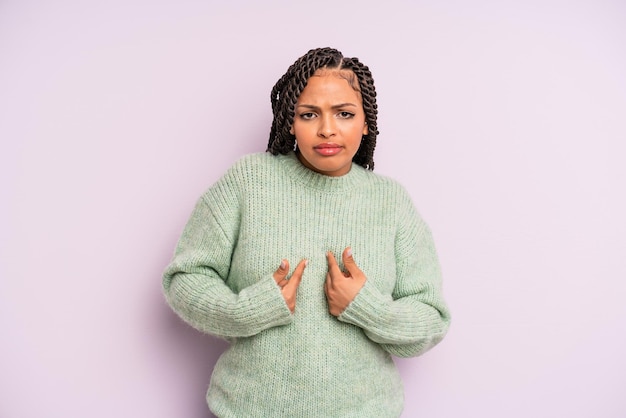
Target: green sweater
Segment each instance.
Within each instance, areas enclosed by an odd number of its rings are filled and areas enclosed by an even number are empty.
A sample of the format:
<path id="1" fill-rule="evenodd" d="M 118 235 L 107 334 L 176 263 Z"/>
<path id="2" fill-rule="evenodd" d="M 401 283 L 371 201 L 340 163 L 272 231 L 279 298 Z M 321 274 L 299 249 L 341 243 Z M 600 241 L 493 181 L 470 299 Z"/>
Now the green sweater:
<path id="1" fill-rule="evenodd" d="M 218 417 L 399 417 L 403 407 L 403 386 L 391 355 L 402 357 L 417 356 L 441 341 L 448 328 L 450 317 L 442 296 L 440 269 L 430 230 L 417 213 L 406 191 L 395 182 L 354 164 L 348 174 L 340 177 L 328 177 L 305 168 L 294 154 L 274 156 L 266 152 L 243 157 L 200 198 L 180 239 L 173 260 L 164 273 L 163 288 L 168 302 L 179 316 L 198 330 L 226 339 L 231 343 L 215 365 L 207 397 L 209 407 Z M 330 249 L 336 255 L 341 268 L 341 252 L 348 246 L 352 247 L 354 259 L 368 280 L 352 302 L 338 318 L 329 313 L 323 288 L 327 270 L 326 252 Z M 310 260 L 298 290 L 295 313 L 291 314 L 272 275 L 284 257 L 293 267 L 303 258 Z"/>

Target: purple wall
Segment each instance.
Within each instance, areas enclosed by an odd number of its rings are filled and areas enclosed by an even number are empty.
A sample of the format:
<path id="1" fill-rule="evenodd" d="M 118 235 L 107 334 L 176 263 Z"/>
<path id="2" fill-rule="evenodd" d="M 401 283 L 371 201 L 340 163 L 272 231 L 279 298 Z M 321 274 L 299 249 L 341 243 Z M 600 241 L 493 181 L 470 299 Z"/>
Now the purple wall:
<path id="1" fill-rule="evenodd" d="M 616 1 L 579 1 L 475 2 L 388 1 L 374 7 L 367 2 L 229 2 L 118 0 L 105 2 L 4 0 L 0 10 L 0 417 L 208 417 L 204 396 L 213 364 L 225 344 L 184 326 L 165 305 L 160 288 L 161 273 L 197 197 L 241 154 L 264 150 L 270 123 L 269 90 L 289 64 L 311 47 L 334 46 L 370 65 L 379 91 L 381 134 L 376 159 L 377 171 L 403 182 L 434 231 L 445 275 L 444 289 L 454 316 L 448 339 L 424 357 L 398 361 L 406 386 L 406 417 L 625 417 L 626 327 L 626 210 L 624 157 L 626 153 L 626 4 Z"/>

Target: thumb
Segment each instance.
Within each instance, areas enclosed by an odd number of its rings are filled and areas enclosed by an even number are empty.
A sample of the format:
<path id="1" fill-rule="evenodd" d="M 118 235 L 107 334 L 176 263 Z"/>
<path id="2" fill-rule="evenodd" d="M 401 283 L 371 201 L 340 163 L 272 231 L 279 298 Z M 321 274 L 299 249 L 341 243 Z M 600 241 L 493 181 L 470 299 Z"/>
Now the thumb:
<path id="1" fill-rule="evenodd" d="M 277 270 L 274 272 L 273 277 L 276 282 L 276 283 L 280 284 L 283 280 L 285 280 L 289 271 L 289 264 L 288 260 L 284 259 L 282 259 L 280 264 Z"/>
<path id="2" fill-rule="evenodd" d="M 354 276 L 357 272 L 361 272 L 357 265 L 353 257 L 352 247 L 347 247 L 344 251 L 342 255 L 342 258 L 345 269 L 349 272 L 351 276 Z"/>

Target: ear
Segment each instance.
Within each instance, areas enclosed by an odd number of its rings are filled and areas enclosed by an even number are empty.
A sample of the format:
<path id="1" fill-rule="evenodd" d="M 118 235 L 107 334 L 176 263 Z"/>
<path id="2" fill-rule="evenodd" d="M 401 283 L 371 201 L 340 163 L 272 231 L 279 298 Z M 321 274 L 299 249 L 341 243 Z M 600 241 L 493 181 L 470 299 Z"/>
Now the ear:
<path id="1" fill-rule="evenodd" d="M 368 129 L 368 125 L 366 121 L 363 129 L 363 133 L 361 134 L 366 135 L 369 133 Z"/>
<path id="2" fill-rule="evenodd" d="M 290 132 L 290 134 L 295 136 L 294 128 L 293 127 L 293 123 L 290 127 L 289 134 Z"/>

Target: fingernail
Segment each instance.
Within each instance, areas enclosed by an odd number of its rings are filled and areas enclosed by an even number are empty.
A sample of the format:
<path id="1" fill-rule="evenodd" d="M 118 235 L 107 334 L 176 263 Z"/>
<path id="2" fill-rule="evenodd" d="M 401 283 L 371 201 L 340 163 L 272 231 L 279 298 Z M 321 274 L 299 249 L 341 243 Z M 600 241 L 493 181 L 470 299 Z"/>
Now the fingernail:
<path id="1" fill-rule="evenodd" d="M 281 269 L 285 269 L 286 267 L 286 262 L 283 260 L 281 260 L 280 267 Z"/>
<path id="2" fill-rule="evenodd" d="M 305 267 L 308 266 L 309 262 L 308 258 L 306 261 L 305 259 Z"/>
<path id="3" fill-rule="evenodd" d="M 352 250 L 350 247 L 347 251 L 347 257 L 351 257 L 352 255 Z"/>

